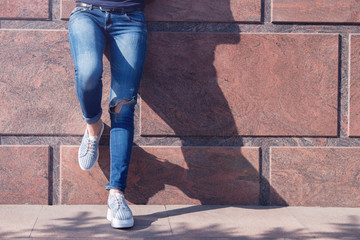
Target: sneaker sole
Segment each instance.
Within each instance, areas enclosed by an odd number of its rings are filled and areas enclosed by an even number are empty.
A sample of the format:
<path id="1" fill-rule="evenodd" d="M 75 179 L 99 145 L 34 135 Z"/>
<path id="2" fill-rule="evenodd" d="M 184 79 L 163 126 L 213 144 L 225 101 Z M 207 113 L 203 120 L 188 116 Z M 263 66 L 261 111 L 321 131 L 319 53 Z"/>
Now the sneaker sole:
<path id="1" fill-rule="evenodd" d="M 134 219 L 133 218 L 128 220 L 121 220 L 113 219 L 112 216 L 111 211 L 112 210 L 108 209 L 107 214 L 107 221 L 108 219 L 111 223 L 111 226 L 114 228 L 129 228 L 133 227 L 134 223 Z"/>

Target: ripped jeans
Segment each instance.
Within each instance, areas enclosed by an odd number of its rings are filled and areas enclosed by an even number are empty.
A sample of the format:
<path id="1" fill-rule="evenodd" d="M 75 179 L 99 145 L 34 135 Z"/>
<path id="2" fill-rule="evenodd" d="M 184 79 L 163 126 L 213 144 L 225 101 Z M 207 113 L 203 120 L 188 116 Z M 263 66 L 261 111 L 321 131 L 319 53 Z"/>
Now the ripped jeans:
<path id="1" fill-rule="evenodd" d="M 134 108 L 137 101 L 137 95 L 144 66 L 147 48 L 147 32 L 144 13 L 139 11 L 121 14 L 121 13 L 104 12 L 100 10 L 77 7 L 72 11 L 69 23 L 69 41 L 75 69 L 75 86 L 78 99 L 80 103 L 84 120 L 89 124 L 95 123 L 101 118 L 102 112 L 101 103 L 102 93 L 103 53 L 108 45 L 111 70 L 111 86 L 109 108 L 111 122 L 110 143 L 110 180 L 105 188 L 124 191 L 126 187 L 126 182 L 134 135 Z M 114 112 L 115 107 L 121 103 L 120 111 Z"/>

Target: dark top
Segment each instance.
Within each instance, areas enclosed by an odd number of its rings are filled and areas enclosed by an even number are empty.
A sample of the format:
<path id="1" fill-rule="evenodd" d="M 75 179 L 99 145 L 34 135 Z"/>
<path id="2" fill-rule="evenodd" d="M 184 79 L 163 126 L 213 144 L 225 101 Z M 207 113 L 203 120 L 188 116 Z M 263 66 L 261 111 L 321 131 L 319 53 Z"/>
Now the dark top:
<path id="1" fill-rule="evenodd" d="M 76 0 L 76 2 L 82 2 L 90 4 L 97 6 L 100 6 L 106 8 L 122 8 L 133 7 L 144 8 L 144 0 Z"/>

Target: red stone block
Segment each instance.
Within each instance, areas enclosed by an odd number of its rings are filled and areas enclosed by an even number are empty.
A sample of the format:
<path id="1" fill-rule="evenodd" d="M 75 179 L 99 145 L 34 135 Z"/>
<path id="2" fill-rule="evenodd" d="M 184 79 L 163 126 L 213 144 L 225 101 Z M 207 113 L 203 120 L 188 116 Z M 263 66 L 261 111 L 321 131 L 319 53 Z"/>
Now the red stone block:
<path id="1" fill-rule="evenodd" d="M 271 149 L 271 203 L 278 205 L 307 206 L 340 207 L 360 207 L 360 180 L 359 175 L 360 169 L 359 165 L 360 153 L 360 148 L 314 147 L 275 147 Z"/>
<path id="2" fill-rule="evenodd" d="M 61 0 L 61 19 L 69 19 L 71 11 L 73 10 L 76 5 L 75 1 L 73 0 Z"/>
<path id="3" fill-rule="evenodd" d="M 203 22 L 261 22 L 261 0 L 199 0 L 195 1 L 191 0 L 184 0 L 180 1 L 176 0 L 151 0 L 147 1 L 146 12 L 147 19 L 151 21 L 180 21 Z"/>
<path id="4" fill-rule="evenodd" d="M 0 111 L 1 115 L 0 126 L 0 134 L 32 134 L 83 135 L 85 125 L 82 119 L 80 106 L 77 100 L 74 83 L 74 73 L 73 64 L 69 48 L 68 37 L 67 31 L 27 30 L 0 30 L 0 64 L 2 68 L 0 76 Z M 104 97 L 103 101 L 104 115 L 107 124 L 109 124 L 107 110 L 107 106 L 110 81 L 108 81 L 108 74 L 105 74 L 104 81 Z M 104 68 L 107 69 L 108 65 L 107 63 Z"/>
<path id="5" fill-rule="evenodd" d="M 129 180 L 128 199 L 132 202 L 142 204 L 251 204 L 258 204 L 259 196 L 259 148 L 211 147 L 157 147 L 141 147 L 134 148 L 134 155 L 132 164 L 129 173 Z"/>
<path id="6" fill-rule="evenodd" d="M 34 146 L 2 145 L 0 148 L 0 204 L 49 204 L 49 195 L 49 146 Z"/>
<path id="7" fill-rule="evenodd" d="M 272 0 L 272 22 L 288 22 L 331 23 L 360 23 L 360 2 L 357 0 L 325 0 Z"/>
<path id="8" fill-rule="evenodd" d="M 107 196 L 107 192 L 105 189 L 105 185 L 107 184 L 109 175 L 109 149 L 105 147 L 100 148 L 99 164 L 89 172 L 81 170 L 78 163 L 78 146 L 61 146 L 60 151 L 60 204 L 106 204 Z"/>
<path id="9" fill-rule="evenodd" d="M 141 135 L 216 136 L 337 136 L 338 80 L 338 35 L 332 34 L 250 34 L 188 33 L 169 33 L 151 32 L 149 36 L 150 41 L 146 68 L 141 87 Z"/>
<path id="10" fill-rule="evenodd" d="M 173 0 L 145 0 L 146 6 L 146 16 L 148 21 L 190 21 L 195 22 L 199 21 L 204 22 L 261 22 L 261 0 L 196 0 L 198 1 L 186 0 L 181 1 Z M 61 19 L 68 19 L 71 12 L 75 5 L 73 0 L 62 0 L 62 8 Z"/>
<path id="11" fill-rule="evenodd" d="M 350 102 L 349 113 L 350 111 L 349 118 L 349 136 L 360 136 L 360 35 L 351 35 L 351 39 L 350 62 Z"/>
<path id="12" fill-rule="evenodd" d="M 134 147 L 128 178 L 128 187 L 126 191 L 126 197 L 129 202 L 137 204 L 258 204 L 259 194 L 259 148 L 201 147 L 157 147 Z M 109 152 L 107 148 L 101 148 L 99 163 L 91 172 L 85 172 L 80 169 L 77 162 L 77 153 L 78 147 L 72 146 L 62 146 L 61 151 L 61 204 L 105 204 L 107 197 L 104 187 L 109 177 Z"/>
<path id="13" fill-rule="evenodd" d="M 49 0 L 2 0 L 0 3 L 0 18 L 23 19 L 49 19 L 50 15 L 49 7 L 50 5 Z"/>

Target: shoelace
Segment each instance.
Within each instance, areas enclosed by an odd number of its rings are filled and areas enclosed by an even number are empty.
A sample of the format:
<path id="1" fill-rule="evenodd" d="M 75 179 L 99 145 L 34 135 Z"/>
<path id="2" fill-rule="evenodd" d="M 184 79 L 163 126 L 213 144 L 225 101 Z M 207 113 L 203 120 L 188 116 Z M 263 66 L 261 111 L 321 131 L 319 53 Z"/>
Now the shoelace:
<path id="1" fill-rule="evenodd" d="M 126 208 L 123 202 L 123 197 L 120 196 L 120 197 L 115 196 L 115 197 L 117 204 L 117 210 L 120 209 L 124 209 L 122 210 L 126 209 Z"/>
<path id="2" fill-rule="evenodd" d="M 125 218 L 126 218 L 130 215 L 129 214 L 127 210 L 126 204 L 123 196 L 114 196 L 115 199 L 112 199 L 110 203 L 109 201 L 109 207 L 110 207 L 112 211 L 111 211 L 114 217 L 116 216 L 120 218 L 120 219 Z"/>
<path id="3" fill-rule="evenodd" d="M 123 201 L 122 197 L 117 198 L 119 197 L 116 197 L 116 198 L 119 208 L 124 209 L 125 209 L 125 206 L 123 205 Z"/>
<path id="4" fill-rule="evenodd" d="M 91 140 L 89 137 L 88 142 L 88 146 L 87 151 L 91 153 L 91 154 L 95 154 L 96 150 L 96 146 L 97 142 L 96 140 Z"/>

